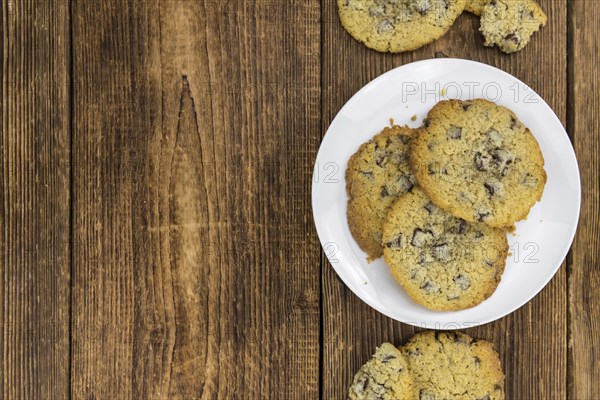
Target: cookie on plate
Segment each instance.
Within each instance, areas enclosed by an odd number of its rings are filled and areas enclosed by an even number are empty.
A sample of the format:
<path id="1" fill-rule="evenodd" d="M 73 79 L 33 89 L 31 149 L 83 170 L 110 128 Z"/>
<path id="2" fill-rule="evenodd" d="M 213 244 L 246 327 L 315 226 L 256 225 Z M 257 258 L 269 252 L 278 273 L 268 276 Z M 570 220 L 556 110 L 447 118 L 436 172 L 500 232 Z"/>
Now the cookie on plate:
<path id="1" fill-rule="evenodd" d="M 362 366 L 355 376 L 352 384 L 349 390 L 349 400 L 413 400 L 413 379 L 409 372 L 406 360 L 400 351 L 393 345 L 389 343 L 383 343 L 376 351 L 372 358 Z"/>
<path id="2" fill-rule="evenodd" d="M 495 291 L 505 267 L 508 244 L 504 230 L 477 223 L 469 223 L 453 216 L 435 206 L 421 189 L 416 186 L 411 192 L 399 198 L 390 209 L 384 227 L 383 239 L 385 260 L 393 276 L 415 302 L 430 309 L 442 311 L 457 310 L 473 307 L 486 299 Z"/>
<path id="3" fill-rule="evenodd" d="M 467 11 L 478 16 L 480 16 L 482 12 L 484 7 L 488 2 L 490 0 L 467 0 L 466 4 L 465 5 L 465 11 Z"/>
<path id="4" fill-rule="evenodd" d="M 338 0 L 338 9 L 341 22 L 344 28 L 357 40 L 364 43 L 368 47 L 381 52 L 400 52 L 414 50 L 429 43 L 445 34 L 456 18 L 463 12 L 465 0 Z"/>
<path id="5" fill-rule="evenodd" d="M 485 39 L 484 46 L 490 46 L 497 45 L 504 53 L 513 53 L 522 49 L 529 41 L 532 35 L 547 23 L 547 16 L 537 3 L 532 0 L 492 0 L 484 6 L 481 15 L 480 30 Z"/>
<path id="6" fill-rule="evenodd" d="M 361 145 L 357 152 L 350 158 L 346 172 L 346 187 L 348 195 L 348 205 L 347 216 L 350 229 L 353 236 L 359 245 L 368 255 L 371 260 L 382 256 L 382 247 L 381 243 L 383 223 L 388 210 L 395 199 L 412 189 L 415 179 L 409 163 L 408 155 L 410 143 L 416 131 L 405 126 L 394 126 L 386 128 L 368 142 Z"/>
<path id="7" fill-rule="evenodd" d="M 539 145 L 531 133 L 510 110 L 483 99 L 468 101 L 450 100 L 440 102 L 430 110 L 420 134 L 413 142 L 411 153 L 411 164 L 418 182 L 435 204 L 456 216 L 471 222 L 479 222 L 498 227 L 508 227 L 527 216 L 531 207 L 541 198 L 546 180 L 543 157 Z"/>
<path id="8" fill-rule="evenodd" d="M 424 400 L 462 400 L 466 399 L 487 400 L 504 400 L 504 376 L 499 358 L 491 343 L 483 340 L 474 340 L 466 334 L 455 332 L 440 332 L 426 331 L 417 334 L 408 341 L 401 349 L 407 360 L 411 374 L 414 380 L 415 399 Z"/>

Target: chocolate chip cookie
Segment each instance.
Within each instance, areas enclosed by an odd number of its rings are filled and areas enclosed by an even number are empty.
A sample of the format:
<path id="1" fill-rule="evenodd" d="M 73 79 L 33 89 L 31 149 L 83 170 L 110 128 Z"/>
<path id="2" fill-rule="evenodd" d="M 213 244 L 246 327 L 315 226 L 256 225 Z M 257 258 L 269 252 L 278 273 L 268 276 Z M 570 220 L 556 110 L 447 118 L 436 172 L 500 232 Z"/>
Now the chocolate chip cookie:
<path id="1" fill-rule="evenodd" d="M 338 0 L 338 8 L 340 19 L 344 28 L 357 40 L 364 43 L 368 47 L 381 52 L 400 52 L 414 50 L 429 43 L 445 34 L 456 18 L 463 12 L 465 0 Z"/>
<path id="2" fill-rule="evenodd" d="M 482 8 L 481 17 L 480 30 L 485 39 L 484 46 L 490 46 L 497 45 L 504 53 L 513 53 L 522 49 L 529 41 L 532 35 L 547 23 L 547 16 L 537 3 L 532 0 L 491 0 Z"/>
<path id="3" fill-rule="evenodd" d="M 467 11 L 478 16 L 480 16 L 482 12 L 484 7 L 488 2 L 490 0 L 467 0 L 466 4 L 465 5 L 465 11 Z"/>
<path id="4" fill-rule="evenodd" d="M 541 198 L 546 180 L 543 157 L 539 145 L 529 130 L 521 123 L 513 112 L 481 98 L 469 101 L 450 100 L 440 102 L 429 112 L 420 135 L 414 141 L 411 153 L 411 164 L 418 182 L 435 204 L 456 216 L 471 222 L 480 222 L 497 227 L 508 227 L 527 216 L 531 207 Z"/>
<path id="5" fill-rule="evenodd" d="M 504 376 L 499 358 L 491 343 L 483 340 L 474 340 L 465 334 L 454 332 L 439 332 L 427 331 L 416 334 L 401 349 L 408 362 L 409 368 L 414 381 L 414 399 L 423 400 L 463 400 L 467 399 L 482 400 L 504 400 Z"/>
<path id="6" fill-rule="evenodd" d="M 383 230 L 384 257 L 393 277 L 405 290 L 414 301 L 430 309 L 444 311 L 465 309 L 481 303 L 495 291 L 505 267 L 508 244 L 504 230 L 477 223 L 469 223 L 451 215 L 434 205 L 419 187 L 415 187 L 412 191 L 398 199 L 389 211 Z"/>
<path id="7" fill-rule="evenodd" d="M 357 373 L 349 390 L 349 400 L 413 400 L 413 379 L 409 373 L 407 363 L 401 352 L 393 345 L 389 343 L 383 343 L 376 351 L 372 358 L 366 363 L 362 367 Z"/>
<path id="8" fill-rule="evenodd" d="M 346 187 L 348 195 L 348 203 L 347 216 L 350 229 L 353 236 L 359 245 L 368 255 L 371 260 L 382 256 L 381 240 L 384 219 L 391 204 L 401 195 L 411 190 L 415 183 L 415 178 L 409 163 L 408 155 L 410 143 L 416 131 L 405 126 L 394 126 L 385 129 L 368 142 L 361 145 L 357 152 L 350 158 L 346 172 Z"/>

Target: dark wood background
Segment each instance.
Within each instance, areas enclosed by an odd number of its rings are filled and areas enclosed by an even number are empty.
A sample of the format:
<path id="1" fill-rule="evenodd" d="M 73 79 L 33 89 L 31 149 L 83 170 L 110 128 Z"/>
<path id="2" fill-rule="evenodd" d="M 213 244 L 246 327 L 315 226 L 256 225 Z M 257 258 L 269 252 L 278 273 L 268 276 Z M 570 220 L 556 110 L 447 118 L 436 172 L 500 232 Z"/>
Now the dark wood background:
<path id="1" fill-rule="evenodd" d="M 550 22 L 521 53 L 509 56 L 482 46 L 477 17 L 464 14 L 445 37 L 415 52 L 400 55 L 378 54 L 355 41 L 340 27 L 334 0 L 113 0 L 6 0 L 2 2 L 0 180 L 0 399 L 44 398 L 109 399 L 136 398 L 271 399 L 343 399 L 354 372 L 383 340 L 401 343 L 414 333 L 414 328 L 391 320 L 369 308 L 341 283 L 321 252 L 312 219 L 310 196 L 312 169 L 319 143 L 332 118 L 353 93 L 381 73 L 408 62 L 434 57 L 436 51 L 497 66 L 524 81 L 548 101 L 568 130 L 580 162 L 583 196 L 580 226 L 570 254 L 550 284 L 526 306 L 500 320 L 467 332 L 495 342 L 506 371 L 507 399 L 600 400 L 600 74 L 598 70 L 600 2 L 588 0 L 541 0 Z"/>

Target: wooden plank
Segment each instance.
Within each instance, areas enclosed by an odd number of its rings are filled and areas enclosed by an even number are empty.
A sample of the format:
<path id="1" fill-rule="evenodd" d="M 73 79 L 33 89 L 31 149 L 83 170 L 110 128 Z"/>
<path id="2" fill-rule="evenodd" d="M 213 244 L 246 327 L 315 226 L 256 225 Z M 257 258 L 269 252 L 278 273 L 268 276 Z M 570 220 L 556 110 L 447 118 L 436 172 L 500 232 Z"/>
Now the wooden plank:
<path id="1" fill-rule="evenodd" d="M 435 42 L 416 51 L 398 55 L 382 54 L 370 50 L 354 40 L 343 29 L 338 21 L 336 1 L 322 1 L 323 29 L 323 72 L 322 85 L 323 91 L 322 132 L 324 132 L 337 112 L 354 93 L 373 78 L 395 67 L 417 60 L 432 58 L 440 51 L 451 57 L 470 59 L 496 66 L 518 77 L 541 95 L 565 124 L 566 112 L 566 9 L 565 3 L 542 0 L 540 4 L 549 15 L 549 23 L 522 52 L 506 56 L 496 49 L 484 48 L 478 31 L 479 22 L 475 16 L 468 14 L 461 15 L 447 35 Z M 472 336 L 494 341 L 501 357 L 506 375 L 507 398 L 530 399 L 566 399 L 566 269 L 564 265 L 551 282 L 535 299 L 511 315 L 482 327 L 466 330 Z M 414 334 L 415 329 L 385 317 L 363 303 L 345 287 L 325 259 L 323 266 L 323 371 L 339 371 L 323 379 L 322 398 L 344 398 L 356 370 L 370 357 L 376 346 L 385 341 L 400 344 Z M 552 63 L 535 61 L 552 59 Z"/>
<path id="2" fill-rule="evenodd" d="M 0 79 L 2 83 L 0 111 L 2 118 L 0 141 L 0 363 L 0 399 L 67 398 L 69 388 L 69 205 L 69 157 L 69 19 L 68 2 L 47 2 L 3 1 L 1 7 L 2 19 L 0 48 L 1 56 Z"/>
<path id="3" fill-rule="evenodd" d="M 319 334 L 319 248 L 315 235 L 309 235 L 311 166 L 319 141 L 320 102 L 319 73 L 319 3 L 180 1 L 90 1 L 76 0 L 73 4 L 74 78 L 74 217 L 73 340 L 72 382 L 74 398 L 260 398 L 311 399 L 318 396 Z"/>
<path id="4" fill-rule="evenodd" d="M 600 389 L 600 338 L 598 334 L 600 327 L 600 290 L 600 233 L 599 229 L 600 213 L 600 118 L 598 114 L 600 103 L 597 94 L 600 89 L 600 78 L 598 72 L 600 46 L 598 42 L 599 30 L 597 22 L 600 18 L 600 3 L 592 1 L 577 0 L 570 3 L 570 68 L 569 107 L 569 128 L 574 137 L 574 144 L 580 168 L 582 188 L 582 204 L 578 231 L 572 249 L 569 275 L 569 398 L 574 400 L 595 399 L 599 397 Z"/>

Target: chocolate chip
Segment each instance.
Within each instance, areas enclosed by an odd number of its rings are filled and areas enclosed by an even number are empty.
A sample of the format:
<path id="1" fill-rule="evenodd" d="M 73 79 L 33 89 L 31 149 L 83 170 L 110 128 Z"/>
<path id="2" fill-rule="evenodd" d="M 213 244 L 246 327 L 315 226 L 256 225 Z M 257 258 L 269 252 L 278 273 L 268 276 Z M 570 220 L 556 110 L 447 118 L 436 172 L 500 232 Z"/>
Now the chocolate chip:
<path id="1" fill-rule="evenodd" d="M 475 238 L 479 239 L 483 237 L 484 236 L 483 232 L 479 231 L 476 231 L 475 234 Z"/>
<path id="2" fill-rule="evenodd" d="M 461 105 L 462 109 L 465 111 L 466 111 L 473 106 L 472 105 L 471 103 L 463 102 Z"/>
<path id="3" fill-rule="evenodd" d="M 424 207 L 428 212 L 430 215 L 434 213 L 437 209 L 437 208 L 432 202 L 428 202 Z"/>
<path id="4" fill-rule="evenodd" d="M 374 173 L 371 171 L 360 171 L 360 173 L 369 179 L 373 179 L 374 177 Z"/>
<path id="5" fill-rule="evenodd" d="M 448 58 L 448 56 L 444 53 L 440 51 L 436 51 L 435 54 L 435 58 Z"/>
<path id="6" fill-rule="evenodd" d="M 511 123 L 510 128 L 513 129 L 517 126 L 517 120 L 513 117 L 511 117 Z"/>
<path id="7" fill-rule="evenodd" d="M 511 33 L 506 36 L 505 36 L 504 40 L 510 41 L 514 43 L 515 44 L 519 44 L 520 40 L 516 34 L 515 33 Z"/>
<path id="8" fill-rule="evenodd" d="M 512 154 L 508 151 L 507 150 L 498 148 L 494 150 L 490 153 L 494 161 L 499 164 L 503 164 L 503 165 L 512 163 Z"/>
<path id="9" fill-rule="evenodd" d="M 398 137 L 400 141 L 404 144 L 408 144 L 410 142 L 411 138 L 409 136 L 405 135 L 399 135 Z"/>
<path id="10" fill-rule="evenodd" d="M 429 281 L 426 281 L 420 288 L 422 289 L 428 293 L 435 293 L 439 291 L 439 287 Z"/>
<path id="11" fill-rule="evenodd" d="M 493 260 L 486 259 L 485 262 L 487 265 L 491 267 L 492 266 L 495 264 L 495 261 Z"/>
<path id="12" fill-rule="evenodd" d="M 383 19 L 378 25 L 377 27 L 377 31 L 380 35 L 381 34 L 392 31 L 395 28 L 391 21 L 387 19 Z"/>
<path id="13" fill-rule="evenodd" d="M 396 359 L 396 356 L 390 354 L 386 354 L 381 358 L 381 362 L 383 363 L 387 363 L 391 360 Z"/>
<path id="14" fill-rule="evenodd" d="M 432 247 L 432 252 L 433 256 L 436 260 L 445 262 L 449 261 L 451 257 L 449 248 L 447 244 L 443 242 L 443 244 L 436 245 Z"/>
<path id="15" fill-rule="evenodd" d="M 462 129 L 463 128 L 452 125 L 451 125 L 447 132 L 447 134 L 448 138 L 456 140 L 459 139 L 461 139 L 462 135 Z"/>
<path id="16" fill-rule="evenodd" d="M 413 0 L 415 7 L 416 11 L 420 14 L 422 15 L 426 14 L 429 9 L 431 9 L 432 5 L 430 0 Z"/>
<path id="17" fill-rule="evenodd" d="M 454 282 L 458 285 L 461 290 L 467 290 L 470 286 L 470 279 L 462 274 L 460 274 L 453 278 Z"/>
<path id="18" fill-rule="evenodd" d="M 419 349 L 418 348 L 414 350 L 411 350 L 409 353 L 410 358 L 411 357 L 416 357 L 421 356 L 421 353 Z"/>
<path id="19" fill-rule="evenodd" d="M 431 122 L 429 118 L 427 118 L 423 120 L 423 124 L 425 128 L 428 128 L 429 127 Z"/>
<path id="20" fill-rule="evenodd" d="M 361 390 L 364 391 L 366 390 L 369 384 L 369 379 L 365 377 L 363 382 L 362 383 Z"/>
<path id="21" fill-rule="evenodd" d="M 455 332 L 453 332 L 453 336 L 454 340 L 455 343 L 459 343 L 468 344 L 468 340 L 463 336 L 460 335 Z"/>
<path id="22" fill-rule="evenodd" d="M 492 0 L 488 3 L 492 6 L 497 6 L 497 2 L 496 0 Z"/>
<path id="23" fill-rule="evenodd" d="M 462 220 L 459 221 L 457 232 L 460 234 L 464 234 L 466 233 L 468 229 L 468 225 L 466 221 Z"/>
<path id="24" fill-rule="evenodd" d="M 487 139 L 492 145 L 497 147 L 501 145 L 502 143 L 502 136 L 497 130 L 492 128 L 486 134 Z"/>
<path id="25" fill-rule="evenodd" d="M 489 157 L 485 156 L 481 152 L 477 152 L 475 155 L 474 160 L 475 166 L 477 170 L 482 171 L 488 171 L 490 167 L 490 161 Z"/>
<path id="26" fill-rule="evenodd" d="M 409 178 L 405 176 L 401 176 L 398 180 L 398 182 L 399 188 L 402 193 L 408 192 L 412 189 L 414 185 L 410 180 Z"/>
<path id="27" fill-rule="evenodd" d="M 435 394 L 428 392 L 424 389 L 421 389 L 419 393 L 419 400 L 437 400 Z"/>
<path id="28" fill-rule="evenodd" d="M 418 228 L 414 230 L 411 242 L 412 245 L 416 247 L 422 247 L 430 243 L 433 239 L 433 234 L 431 231 L 427 230 L 422 230 Z"/>
<path id="29" fill-rule="evenodd" d="M 395 152 L 391 154 L 391 161 L 396 165 L 398 165 L 402 163 L 406 158 L 406 154 L 399 152 Z"/>
<path id="30" fill-rule="evenodd" d="M 434 169 L 434 168 L 433 164 L 429 164 L 428 167 L 428 174 L 431 175 L 435 174 L 437 172 Z"/>
<path id="31" fill-rule="evenodd" d="M 386 243 L 386 247 L 395 249 L 396 248 L 400 248 L 401 246 L 402 239 L 402 235 L 398 235 L 396 238 Z"/>
<path id="32" fill-rule="evenodd" d="M 382 197 L 382 198 L 391 196 L 391 195 L 387 187 L 385 186 L 384 186 L 381 188 L 380 197 Z"/>
<path id="33" fill-rule="evenodd" d="M 413 280 L 415 279 L 417 275 L 417 271 L 415 270 L 414 269 L 411 273 L 410 279 L 414 279 Z"/>
<path id="34" fill-rule="evenodd" d="M 495 384 L 494 387 L 494 391 L 502 391 L 502 386 L 499 384 Z"/>
<path id="35" fill-rule="evenodd" d="M 479 365 L 481 361 L 479 357 L 475 356 L 474 358 L 474 362 L 476 366 L 480 366 Z"/>
<path id="36" fill-rule="evenodd" d="M 381 167 L 383 167 L 388 163 L 388 159 L 387 155 L 382 155 L 376 160 L 376 164 Z"/>
<path id="37" fill-rule="evenodd" d="M 486 182 L 485 184 L 484 182 L 484 186 L 488 192 L 490 196 L 493 196 L 498 192 L 499 188 L 497 184 L 491 183 Z"/>
<path id="38" fill-rule="evenodd" d="M 379 4 L 374 4 L 369 8 L 369 12 L 370 16 L 381 16 L 385 15 L 386 8 L 385 5 Z"/>
<path id="39" fill-rule="evenodd" d="M 485 218 L 489 216 L 491 214 L 488 212 L 479 212 L 478 215 L 478 219 L 476 219 L 480 222 L 484 222 Z"/>

